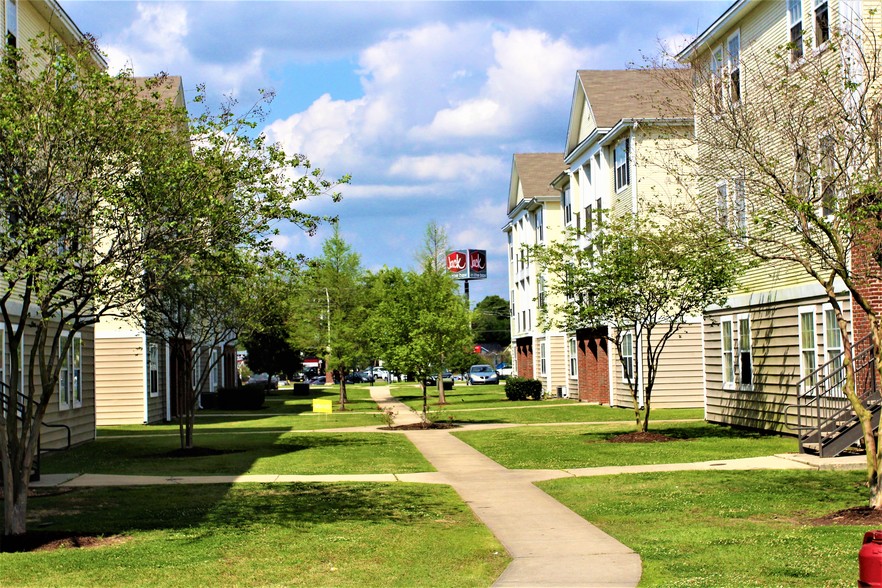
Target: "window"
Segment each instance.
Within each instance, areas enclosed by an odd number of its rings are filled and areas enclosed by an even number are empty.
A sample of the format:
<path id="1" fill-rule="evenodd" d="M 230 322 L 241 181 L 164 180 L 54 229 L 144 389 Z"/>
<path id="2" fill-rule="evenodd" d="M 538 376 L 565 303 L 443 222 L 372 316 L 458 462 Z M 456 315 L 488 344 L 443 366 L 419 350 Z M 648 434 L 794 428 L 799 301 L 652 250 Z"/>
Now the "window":
<path id="1" fill-rule="evenodd" d="M 626 382 L 631 383 L 634 377 L 634 363 L 633 340 L 633 332 L 627 332 L 622 335 L 621 344 L 621 361 L 623 370 L 622 375 Z"/>
<path id="2" fill-rule="evenodd" d="M 814 26 L 815 46 L 819 47 L 828 41 L 830 37 L 829 15 L 828 0 L 814 0 Z"/>
<path id="3" fill-rule="evenodd" d="M 575 338 L 569 338 L 569 375 L 572 377 L 576 377 L 577 373 L 577 355 L 576 351 L 577 347 Z"/>
<path id="4" fill-rule="evenodd" d="M 825 307 L 824 314 L 824 344 L 825 346 L 828 382 L 828 387 L 835 393 L 841 395 L 845 376 L 843 368 L 843 348 L 842 333 L 837 320 L 836 314 L 832 307 Z"/>
<path id="5" fill-rule="evenodd" d="M 809 193 L 810 188 L 811 176 L 810 163 L 808 155 L 808 149 L 803 144 L 797 144 L 795 149 L 794 158 L 794 189 L 795 195 L 807 201 L 812 197 Z"/>
<path id="6" fill-rule="evenodd" d="M 733 36 L 729 38 L 727 46 L 728 50 L 728 61 L 727 65 L 728 73 L 728 81 L 729 99 L 732 104 L 737 104 L 741 99 L 740 53 L 740 32 L 736 32 Z"/>
<path id="7" fill-rule="evenodd" d="M 200 391 L 200 381 L 202 374 L 200 361 L 201 357 L 197 349 L 194 348 L 191 352 L 192 372 L 192 386 L 195 391 Z"/>
<path id="8" fill-rule="evenodd" d="M 536 212 L 536 222 L 539 242 L 544 242 L 544 234 L 543 213 L 543 209 L 539 208 Z"/>
<path id="9" fill-rule="evenodd" d="M 537 290 L 537 304 L 539 309 L 543 311 L 546 307 L 545 294 L 545 288 L 544 277 L 540 276 L 538 279 Z"/>
<path id="10" fill-rule="evenodd" d="M 835 152 L 835 144 L 832 136 L 825 136 L 820 139 L 819 146 L 819 175 L 818 184 L 819 198 L 822 216 L 827 217 L 832 216 L 835 211 L 835 205 L 836 195 L 834 185 L 834 181 L 836 173 Z"/>
<path id="11" fill-rule="evenodd" d="M 209 392 L 213 393 L 217 391 L 218 385 L 218 371 L 220 366 L 218 360 L 218 353 L 217 349 L 212 349 L 210 356 L 210 369 Z"/>
<path id="12" fill-rule="evenodd" d="M 733 389 L 735 384 L 734 342 L 734 336 L 731 316 L 721 320 L 721 337 L 722 359 L 722 368 L 723 384 L 724 388 Z"/>
<path id="13" fill-rule="evenodd" d="M 569 224 L 572 218 L 571 197 L 571 192 L 568 186 L 564 191 L 563 197 L 564 219 L 565 224 Z"/>
<path id="14" fill-rule="evenodd" d="M 799 327 L 800 349 L 801 378 L 809 378 L 805 383 L 805 388 L 803 392 L 815 386 L 817 382 L 814 373 L 817 367 L 817 361 L 815 327 L 815 315 L 813 307 L 799 308 Z"/>
<path id="15" fill-rule="evenodd" d="M 629 156 L 630 152 L 628 139 L 624 139 L 617 144 L 614 150 L 615 190 L 619 191 L 630 184 L 629 165 Z"/>
<path id="16" fill-rule="evenodd" d="M 540 375 L 546 375 L 546 341 L 541 341 L 539 351 L 539 356 L 540 364 L 539 369 Z"/>
<path id="17" fill-rule="evenodd" d="M 14 48 L 17 47 L 17 37 L 18 33 L 17 28 L 17 5 L 16 0 L 6 0 L 5 4 L 6 36 L 6 44 Z"/>
<path id="18" fill-rule="evenodd" d="M 585 209 L 585 230 L 587 234 L 591 234 L 593 231 L 593 205 L 588 205 Z"/>
<path id="19" fill-rule="evenodd" d="M 157 397 L 159 394 L 159 388 L 158 384 L 159 378 L 159 357 L 158 344 L 154 343 L 150 343 L 148 346 L 148 355 L 147 359 L 148 367 L 148 391 L 150 397 Z"/>
<path id="20" fill-rule="evenodd" d="M 59 405 L 59 410 L 66 410 L 82 406 L 83 398 L 82 371 L 82 339 L 78 333 L 73 339 L 67 353 L 63 357 L 59 355 L 61 362 L 58 379 Z M 62 341 L 68 337 L 68 333 L 62 333 Z"/>
<path id="21" fill-rule="evenodd" d="M 711 77 L 710 79 L 711 105 L 713 113 L 718 113 L 722 111 L 723 99 L 723 50 L 721 46 L 714 50 L 711 56 Z"/>
<path id="22" fill-rule="evenodd" d="M 602 198 L 597 198 L 595 202 L 596 222 L 599 230 L 602 226 L 603 220 L 603 215 Z"/>
<path id="23" fill-rule="evenodd" d="M 750 319 L 748 314 L 738 316 L 739 331 L 738 336 L 739 362 L 738 364 L 739 370 L 739 384 L 742 386 L 752 386 L 753 382 L 752 373 L 752 361 L 751 338 Z"/>
<path id="24" fill-rule="evenodd" d="M 744 178 L 736 178 L 733 182 L 734 186 L 733 205 L 735 228 L 738 235 L 743 237 L 747 235 L 748 223 L 747 205 L 745 189 L 745 183 Z"/>
<path id="25" fill-rule="evenodd" d="M 787 0 L 787 5 L 789 24 L 789 32 L 790 53 L 791 61 L 796 61 L 803 57 L 803 37 L 802 14 L 802 0 Z"/>
<path id="26" fill-rule="evenodd" d="M 576 233 L 577 235 L 581 235 L 581 216 L 580 212 L 576 211 L 574 217 L 575 215 L 575 223 Z"/>
<path id="27" fill-rule="evenodd" d="M 719 226 L 726 228 L 728 227 L 728 199 L 727 186 L 725 182 L 721 182 L 717 184 L 716 213 L 716 220 Z"/>

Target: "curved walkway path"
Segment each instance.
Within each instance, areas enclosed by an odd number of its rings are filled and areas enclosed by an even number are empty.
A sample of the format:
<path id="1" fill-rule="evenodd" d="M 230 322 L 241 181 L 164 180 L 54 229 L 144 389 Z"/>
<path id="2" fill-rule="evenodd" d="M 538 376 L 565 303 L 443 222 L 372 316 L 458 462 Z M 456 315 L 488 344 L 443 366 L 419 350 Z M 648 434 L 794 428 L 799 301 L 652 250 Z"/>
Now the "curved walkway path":
<path id="1" fill-rule="evenodd" d="M 742 470 L 763 469 L 854 469 L 865 467 L 864 456 L 821 461 L 817 457 L 788 455 L 694 463 L 572 469 L 568 470 L 508 470 L 444 430 L 423 430 L 403 432 L 438 472 L 409 474 L 186 476 L 182 477 L 97 475 L 93 474 L 46 475 L 33 486 L 76 486 L 176 484 L 364 481 L 369 482 L 409 482 L 449 484 L 507 549 L 513 560 L 493 586 L 635 587 L 639 581 L 642 569 L 639 556 L 629 548 L 603 532 L 535 486 L 533 482 L 557 478 L 660 471 L 712 469 Z M 371 397 L 380 407 L 394 410 L 396 425 L 422 422 L 419 414 L 392 397 L 387 386 L 371 387 Z M 347 430 L 379 430 L 375 426 Z"/>

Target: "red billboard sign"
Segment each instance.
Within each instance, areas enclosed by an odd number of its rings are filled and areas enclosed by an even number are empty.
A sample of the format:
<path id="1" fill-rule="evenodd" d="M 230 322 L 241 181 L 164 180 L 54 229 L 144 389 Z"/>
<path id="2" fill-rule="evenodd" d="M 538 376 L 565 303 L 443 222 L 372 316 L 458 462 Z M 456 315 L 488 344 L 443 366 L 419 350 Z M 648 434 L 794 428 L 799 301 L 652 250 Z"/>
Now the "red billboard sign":
<path id="1" fill-rule="evenodd" d="M 483 279 L 487 278 L 487 259 L 485 250 L 457 250 L 447 252 L 447 270 L 452 273 L 454 278 L 458 280 Z"/>

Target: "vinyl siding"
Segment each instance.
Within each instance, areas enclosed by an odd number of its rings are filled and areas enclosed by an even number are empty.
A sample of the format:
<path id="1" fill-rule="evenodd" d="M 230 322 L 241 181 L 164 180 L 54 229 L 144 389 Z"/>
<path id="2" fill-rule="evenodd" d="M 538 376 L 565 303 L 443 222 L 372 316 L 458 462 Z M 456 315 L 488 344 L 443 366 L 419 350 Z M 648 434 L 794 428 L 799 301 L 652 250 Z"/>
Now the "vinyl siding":
<path id="1" fill-rule="evenodd" d="M 168 368 L 167 356 L 165 342 L 151 338 L 147 342 L 158 344 L 158 395 L 154 397 L 147 395 L 148 409 L 148 422 L 152 423 L 165 421 L 166 415 L 167 383 L 166 375 Z M 149 383 L 145 373 L 145 378 L 144 387 L 148 390 Z"/>
<path id="2" fill-rule="evenodd" d="M 82 343 L 82 365 L 81 369 L 83 400 L 81 406 L 62 410 L 59 401 L 58 389 L 55 390 L 44 418 L 44 424 L 63 424 L 71 427 L 71 444 L 76 445 L 94 440 L 96 423 L 94 406 L 95 398 L 95 375 L 94 330 L 89 326 L 80 332 Z M 41 433 L 41 444 L 43 449 L 64 447 L 67 441 L 67 433 L 63 429 L 43 427 Z M 34 342 L 33 331 L 28 330 L 25 337 L 25 353 L 26 361 Z"/>
<path id="3" fill-rule="evenodd" d="M 679 159 L 688 153 L 688 159 L 693 159 L 696 148 L 691 136 L 692 126 L 688 127 L 641 127 L 639 132 L 635 133 L 635 171 L 638 200 L 638 207 L 642 208 L 651 203 L 667 205 L 674 204 L 689 204 L 688 196 L 676 178 L 668 171 L 679 168 L 683 162 Z"/>
<path id="4" fill-rule="evenodd" d="M 551 360 L 551 370 L 546 393 L 556 395 L 558 387 L 562 387 L 567 386 L 568 381 L 565 349 L 565 336 L 561 335 L 553 335 L 549 337 L 549 344 Z"/>
<path id="5" fill-rule="evenodd" d="M 805 306 L 815 306 L 815 331 L 819 366 L 825 362 L 823 312 L 824 297 L 815 297 L 810 299 L 795 299 L 775 304 L 743 308 L 732 308 L 708 314 L 704 323 L 707 390 L 707 420 L 712 422 L 760 428 L 794 434 L 796 421 L 795 404 L 800 379 L 799 308 Z M 751 321 L 751 349 L 753 360 L 753 388 L 744 388 L 736 384 L 736 389 L 724 389 L 723 378 L 720 318 L 728 316 L 735 318 L 742 313 L 749 313 Z M 848 297 L 841 297 L 840 304 L 849 309 Z"/>
<path id="6" fill-rule="evenodd" d="M 95 369 L 96 383 L 96 413 L 98 426 L 144 423 L 145 368 L 145 351 L 142 337 L 103 337 L 96 340 L 95 349 L 97 360 Z"/>
<path id="7" fill-rule="evenodd" d="M 683 325 L 678 333 L 668 341 L 660 357 L 658 370 L 650 402 L 652 408 L 694 408 L 703 406 L 704 400 L 703 377 L 701 361 L 702 353 L 702 326 L 696 323 Z M 629 387 L 623 376 L 623 371 L 618 351 L 614 345 L 610 345 L 610 359 L 613 369 L 613 377 L 612 406 L 632 408 L 633 402 Z M 641 381 L 645 370 L 645 353 L 641 353 L 639 369 Z M 636 365 L 638 349 L 635 341 L 634 352 Z"/>

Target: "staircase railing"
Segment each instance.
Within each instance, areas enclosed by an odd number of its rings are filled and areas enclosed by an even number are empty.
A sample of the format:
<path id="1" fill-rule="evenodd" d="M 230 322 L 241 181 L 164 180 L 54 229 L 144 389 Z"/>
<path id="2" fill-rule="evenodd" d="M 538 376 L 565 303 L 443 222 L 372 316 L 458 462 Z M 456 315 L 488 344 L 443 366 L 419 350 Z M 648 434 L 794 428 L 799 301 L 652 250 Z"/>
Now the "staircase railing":
<path id="1" fill-rule="evenodd" d="M 65 424 L 49 423 L 43 422 L 42 426 L 48 428 L 64 429 L 66 432 L 66 444 L 64 447 L 43 449 L 41 445 L 41 438 L 38 438 L 38 446 L 30 477 L 31 481 L 39 481 L 41 473 L 41 454 L 45 451 L 62 451 L 70 448 L 71 444 L 72 436 L 71 428 Z M 12 396 L 9 390 L 9 386 L 4 382 L 0 382 L 0 415 L 6 415 L 13 405 Z M 20 422 L 24 422 L 28 397 L 19 391 L 16 395 L 16 400 L 15 405 L 16 417 Z"/>
<path id="2" fill-rule="evenodd" d="M 815 450 L 823 457 L 840 452 L 842 443 L 837 444 L 837 451 L 825 450 L 833 445 L 834 441 L 847 431 L 853 431 L 859 422 L 848 399 L 844 393 L 845 379 L 845 369 L 841 354 L 819 367 L 800 381 L 797 405 L 797 423 L 800 451 Z M 876 378 L 874 346 L 871 337 L 867 335 L 853 345 L 853 361 L 855 377 L 855 390 L 863 405 L 871 410 L 878 412 L 881 400 Z"/>

